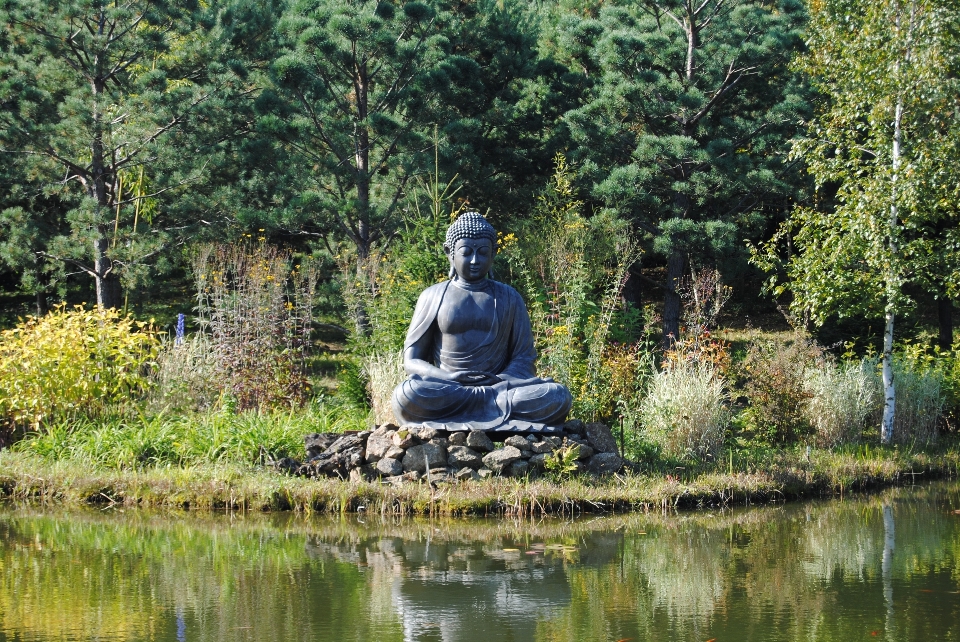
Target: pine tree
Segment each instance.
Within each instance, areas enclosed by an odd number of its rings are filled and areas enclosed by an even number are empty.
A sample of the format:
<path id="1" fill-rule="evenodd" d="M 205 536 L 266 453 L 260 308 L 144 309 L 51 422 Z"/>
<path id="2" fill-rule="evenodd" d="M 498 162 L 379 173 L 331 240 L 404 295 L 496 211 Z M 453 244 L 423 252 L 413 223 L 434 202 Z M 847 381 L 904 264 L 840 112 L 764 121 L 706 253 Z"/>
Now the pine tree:
<path id="1" fill-rule="evenodd" d="M 98 306 L 115 307 L 122 305 L 121 274 L 131 275 L 164 250 L 170 231 L 156 224 L 163 213 L 158 198 L 175 193 L 201 176 L 194 170 L 204 165 L 192 156 L 183 132 L 236 77 L 232 70 L 215 62 L 208 47 L 216 16 L 197 2 L 73 0 L 51 4 L 37 0 L 4 0 L 0 6 L 0 22 L 7 25 L 0 58 L 0 152 L 17 156 L 37 188 L 67 206 L 66 221 L 70 234 L 56 234 L 34 249 L 43 259 L 62 262 L 94 278 Z M 178 170 L 159 176 L 165 160 Z"/>
<path id="2" fill-rule="evenodd" d="M 361 260 L 369 255 L 371 246 L 391 231 L 392 221 L 410 178 L 432 164 L 432 99 L 446 79 L 441 65 L 445 41 L 439 29 L 436 6 L 415 0 L 398 6 L 386 0 L 297 0 L 290 6 L 278 26 L 285 48 L 272 66 L 273 87 L 259 98 L 260 130 L 274 134 L 297 169 L 302 191 L 296 205 L 303 214 L 301 225 L 310 226 L 322 235 L 337 229 L 353 243 Z"/>
<path id="3" fill-rule="evenodd" d="M 796 0 L 644 0 L 601 7 L 596 18 L 570 14 L 561 19 L 559 42 L 571 65 L 593 83 L 592 97 L 586 105 L 565 115 L 577 146 L 571 154 L 591 188 L 593 197 L 629 220 L 646 235 L 653 251 L 666 259 L 663 329 L 667 347 L 679 334 L 680 302 L 678 288 L 691 255 L 705 260 L 736 252 L 744 236 L 764 224 L 764 219 L 782 210 L 797 188 L 786 158 L 789 138 L 807 105 L 788 61 L 802 45 L 803 5 Z"/>

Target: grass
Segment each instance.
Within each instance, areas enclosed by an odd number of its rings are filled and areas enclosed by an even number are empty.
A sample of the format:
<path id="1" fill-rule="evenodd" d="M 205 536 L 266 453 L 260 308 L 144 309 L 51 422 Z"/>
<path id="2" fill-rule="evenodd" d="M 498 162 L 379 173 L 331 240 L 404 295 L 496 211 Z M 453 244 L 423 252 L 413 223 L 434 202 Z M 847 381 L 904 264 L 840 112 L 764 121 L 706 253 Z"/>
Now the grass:
<path id="1" fill-rule="evenodd" d="M 85 418 L 60 420 L 45 427 L 42 432 L 30 434 L 13 446 L 14 451 L 52 461 L 69 461 L 89 467 L 122 470 L 169 466 L 182 467 L 225 463 L 254 464 L 290 456 L 302 458 L 305 434 L 313 432 L 337 432 L 366 429 L 366 412 L 346 412 L 339 407 L 315 403 L 295 411 L 252 412 L 234 413 L 226 411 L 187 415 L 118 416 L 95 420 Z"/>
<path id="2" fill-rule="evenodd" d="M 399 486 L 378 483 L 290 477 L 260 466 L 229 463 L 207 463 L 126 468 L 98 468 L 73 458 L 53 460 L 31 452 L 0 451 L 0 496 L 30 502 L 253 511 L 295 511 L 309 513 L 342 513 L 362 511 L 368 514 L 450 516 L 571 516 L 579 514 L 764 503 L 856 492 L 955 476 L 960 469 L 960 441 L 944 439 L 938 447 L 922 449 L 859 446 L 836 450 L 812 450 L 808 459 L 805 449 L 769 451 L 757 449 L 733 452 L 733 457 L 698 468 L 669 468 L 669 462 L 656 462 L 635 472 L 602 479 L 572 478 L 561 481 L 495 478 L 484 481 L 434 485 L 412 483 Z"/>

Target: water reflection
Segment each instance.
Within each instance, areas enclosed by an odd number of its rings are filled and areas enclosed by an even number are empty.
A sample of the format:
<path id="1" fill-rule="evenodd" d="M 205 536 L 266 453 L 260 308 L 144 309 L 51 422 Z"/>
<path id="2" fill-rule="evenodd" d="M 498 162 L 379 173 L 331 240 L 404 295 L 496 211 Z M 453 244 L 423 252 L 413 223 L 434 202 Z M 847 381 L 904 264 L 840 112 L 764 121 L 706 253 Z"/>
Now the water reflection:
<path id="1" fill-rule="evenodd" d="M 456 642 L 508 640 L 906 640 L 939 639 L 960 630 L 960 515 L 960 487 L 954 484 L 888 492 L 871 498 L 708 513 L 618 516 L 569 522 L 447 521 L 325 519 L 291 515 L 212 515 L 83 512 L 11 507 L 0 511 L 0 640 L 430 640 Z"/>

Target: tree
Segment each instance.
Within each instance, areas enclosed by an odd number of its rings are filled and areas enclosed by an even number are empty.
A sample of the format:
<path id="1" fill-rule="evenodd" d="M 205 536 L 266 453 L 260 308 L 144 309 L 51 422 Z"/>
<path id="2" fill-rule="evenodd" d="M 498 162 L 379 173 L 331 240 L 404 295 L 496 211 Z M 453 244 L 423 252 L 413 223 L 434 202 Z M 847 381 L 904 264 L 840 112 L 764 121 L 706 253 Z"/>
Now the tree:
<path id="1" fill-rule="evenodd" d="M 789 239 L 794 250 L 786 262 L 786 279 L 773 287 L 776 293 L 793 292 L 793 309 L 820 325 L 833 315 L 883 318 L 885 326 L 882 355 L 884 400 L 880 439 L 886 444 L 892 439 L 895 402 L 893 371 L 894 325 L 897 314 L 913 304 L 904 286 L 913 285 L 939 293 L 956 293 L 960 280 L 960 232 L 957 228 L 960 175 L 956 160 L 960 147 L 960 121 L 957 114 L 960 9 L 945 0 L 820 0 L 812 5 L 809 53 L 802 62 L 823 97 L 823 105 L 792 152 L 806 162 L 821 194 L 821 207 L 799 207 L 768 246 L 766 257 L 758 260 L 769 268 L 777 267 L 776 252 L 779 240 Z"/>
<path id="2" fill-rule="evenodd" d="M 536 202 L 536 194 L 549 179 L 555 154 L 566 148 L 568 138 L 562 115 L 582 102 L 584 83 L 538 45 L 547 9 L 543 5 L 515 0 L 478 0 L 474 2 L 453 2 L 445 16 L 444 32 L 449 42 L 447 50 L 456 63 L 446 65 L 449 83 L 442 87 L 437 106 L 439 122 L 443 123 L 441 131 L 441 162 L 449 176 L 457 175 L 462 194 L 468 198 L 472 208 L 482 212 L 489 209 L 494 220 L 501 216 L 513 218 L 530 214 Z"/>
<path id="3" fill-rule="evenodd" d="M 432 162 L 431 98 L 444 79 L 442 46 L 445 42 L 437 27 L 437 9 L 429 4 L 414 0 L 398 6 L 387 0 L 298 0 L 292 4 L 277 28 L 286 45 L 272 67 L 273 87 L 259 98 L 260 129 L 273 133 L 299 168 L 304 183 L 298 206 L 310 219 L 300 222 L 320 235 L 338 228 L 354 245 L 361 260 L 369 256 L 371 246 L 391 230 L 391 217 L 403 196 L 407 182 Z"/>
<path id="4" fill-rule="evenodd" d="M 213 98 L 236 77 L 226 65 L 216 63 L 208 48 L 216 18 L 197 2 L 73 0 L 51 4 L 37 0 L 4 0 L 0 5 L 0 20 L 7 26 L 0 59 L 0 153 L 17 155 L 37 186 L 66 205 L 69 234 L 58 234 L 33 250 L 46 259 L 64 262 L 94 278 L 98 306 L 117 307 L 122 303 L 120 274 L 133 272 L 164 249 L 169 232 L 154 225 L 160 194 L 174 191 L 200 177 L 184 147 L 174 147 L 174 137 L 205 109 L 212 108 Z M 157 175 L 157 167 L 165 156 L 182 173 L 174 180 Z"/>
<path id="5" fill-rule="evenodd" d="M 806 13 L 798 0 L 774 2 L 759 0 L 647 0 L 602 7 L 596 20 L 571 14 L 562 19 L 560 39 L 571 65 L 593 82 L 593 96 L 586 105 L 565 115 L 576 146 L 570 156 L 581 164 L 580 172 L 592 185 L 592 196 L 605 207 L 612 208 L 646 234 L 653 251 L 666 259 L 663 324 L 665 347 L 678 335 L 681 303 L 678 288 L 690 256 L 715 257 L 736 252 L 742 237 L 764 226 L 765 219 L 785 210 L 787 201 L 796 195 L 798 179 L 786 159 L 789 139 L 807 106 L 802 89 L 787 64 L 799 47 Z"/>

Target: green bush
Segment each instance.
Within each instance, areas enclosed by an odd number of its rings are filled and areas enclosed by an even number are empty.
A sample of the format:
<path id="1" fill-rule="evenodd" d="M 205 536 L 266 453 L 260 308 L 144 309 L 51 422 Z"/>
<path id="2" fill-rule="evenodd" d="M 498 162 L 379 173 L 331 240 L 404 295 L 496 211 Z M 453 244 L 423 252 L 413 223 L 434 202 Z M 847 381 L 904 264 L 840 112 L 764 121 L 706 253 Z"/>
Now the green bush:
<path id="1" fill-rule="evenodd" d="M 185 338 L 179 344 L 164 336 L 154 367 L 149 374 L 153 384 L 148 395 L 148 408 L 155 411 L 178 412 L 188 412 L 196 410 L 207 410 L 215 407 L 221 396 L 220 388 L 223 383 L 223 374 L 208 336 L 200 333 Z"/>
<path id="2" fill-rule="evenodd" d="M 791 336 L 755 341 L 748 347 L 746 355 L 738 368 L 738 377 L 742 383 L 742 394 L 748 399 L 748 406 L 742 416 L 745 427 L 751 430 L 759 439 L 772 443 L 784 444 L 794 442 L 812 431 L 806 410 L 811 394 L 807 384 L 808 374 L 811 370 L 822 368 L 826 362 L 822 349 L 811 339 L 798 333 Z"/>
<path id="3" fill-rule="evenodd" d="M 555 157 L 556 168 L 550 185 L 539 197 L 536 216 L 528 227 L 500 235 L 498 267 L 524 297 L 529 309 L 538 355 L 538 375 L 551 377 L 569 388 L 573 397 L 572 416 L 590 421 L 611 421 L 616 415 L 622 400 L 634 398 L 650 362 L 648 346 L 642 340 L 646 335 L 636 326 L 642 314 L 623 302 L 621 295 L 631 267 L 640 259 L 639 245 L 626 224 L 607 210 L 584 215 L 584 203 L 577 199 L 573 186 L 574 175 L 562 154 Z"/>
<path id="4" fill-rule="evenodd" d="M 156 332 L 151 325 L 139 322 L 114 310 L 103 309 L 85 310 L 80 306 L 70 309 L 62 306 L 43 317 L 29 317 L 14 328 L 0 333 L 0 418 L 9 427 L 24 427 L 38 430 L 43 423 L 70 415 L 99 416 L 115 405 L 140 396 L 148 386 L 146 368 L 156 356 L 160 345 Z"/>
<path id="5" fill-rule="evenodd" d="M 938 424 L 943 413 L 945 402 L 943 375 L 934 368 L 922 367 L 902 359 L 894 359 L 894 379 L 896 394 L 896 401 L 892 441 L 899 443 L 911 443 L 926 444 L 935 442 L 937 438 Z M 877 414 L 879 424 L 879 410 Z M 878 388 L 880 383 L 877 377 Z"/>
<path id="6" fill-rule="evenodd" d="M 730 412 L 726 404 L 728 397 L 725 381 L 711 363 L 679 363 L 657 373 L 653 378 L 640 408 L 641 435 L 645 441 L 659 447 L 663 454 L 677 458 L 705 459 L 717 456 L 723 444 L 730 419 Z"/>

